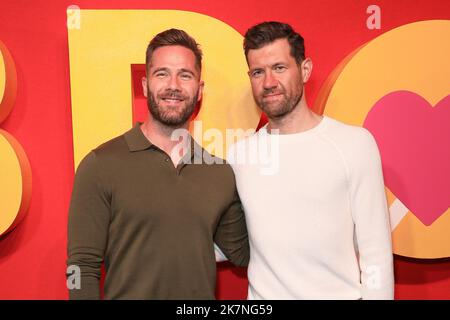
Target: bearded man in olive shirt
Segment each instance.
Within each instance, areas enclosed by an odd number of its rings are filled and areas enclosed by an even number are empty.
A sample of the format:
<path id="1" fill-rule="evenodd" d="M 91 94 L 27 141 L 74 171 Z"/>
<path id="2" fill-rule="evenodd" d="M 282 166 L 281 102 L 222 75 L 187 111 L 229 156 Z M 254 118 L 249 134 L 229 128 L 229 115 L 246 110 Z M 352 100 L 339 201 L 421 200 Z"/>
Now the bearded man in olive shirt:
<path id="1" fill-rule="evenodd" d="M 233 171 L 228 164 L 220 164 L 220 160 L 206 153 L 192 138 L 173 141 L 171 137 L 176 129 L 188 129 L 190 118 L 196 105 L 202 96 L 201 65 L 202 53 L 194 39 L 182 30 L 170 29 L 157 35 L 149 44 L 146 55 L 146 67 L 147 77 L 142 80 L 144 94 L 147 98 L 150 113 L 147 121 L 137 125 L 129 131 L 91 151 L 81 162 L 76 173 L 69 215 L 68 236 L 68 266 L 78 266 L 81 271 L 81 288 L 69 289 L 70 299 L 100 299 L 99 281 L 101 276 L 101 263 L 105 265 L 104 299 L 215 299 L 216 266 L 214 248 L 215 242 L 230 261 L 239 266 L 247 266 L 249 258 L 249 247 L 244 215 L 236 189 Z"/>

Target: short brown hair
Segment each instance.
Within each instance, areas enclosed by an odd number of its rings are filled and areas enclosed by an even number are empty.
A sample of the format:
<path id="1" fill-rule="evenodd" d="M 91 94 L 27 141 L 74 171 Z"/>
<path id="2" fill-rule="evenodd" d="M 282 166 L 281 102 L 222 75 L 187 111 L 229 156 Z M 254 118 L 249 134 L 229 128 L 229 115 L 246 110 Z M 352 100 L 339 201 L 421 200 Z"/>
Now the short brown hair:
<path id="1" fill-rule="evenodd" d="M 287 39 L 290 46 L 290 53 L 299 65 L 305 58 L 305 52 L 304 39 L 299 33 L 295 32 L 289 24 L 272 21 L 271 21 L 258 24 L 250 28 L 246 33 L 244 39 L 244 52 L 247 59 L 249 50 L 255 49 L 259 49 L 279 39 Z"/>
<path id="2" fill-rule="evenodd" d="M 155 50 L 160 47 L 166 46 L 170 46 L 179 45 L 191 50 L 194 54 L 196 59 L 196 66 L 200 72 L 201 70 L 202 56 L 202 52 L 197 42 L 183 30 L 175 29 L 171 28 L 156 35 L 150 42 L 147 48 L 146 53 L 146 70 L 148 71 L 151 61 L 152 56 Z"/>

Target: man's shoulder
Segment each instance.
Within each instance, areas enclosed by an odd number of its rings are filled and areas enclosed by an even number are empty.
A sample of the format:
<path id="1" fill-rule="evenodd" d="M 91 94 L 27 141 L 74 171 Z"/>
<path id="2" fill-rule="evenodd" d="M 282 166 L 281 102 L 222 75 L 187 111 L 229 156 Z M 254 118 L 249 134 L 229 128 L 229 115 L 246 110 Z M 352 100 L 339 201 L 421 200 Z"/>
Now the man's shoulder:
<path id="1" fill-rule="evenodd" d="M 337 144 L 350 148 L 360 148 L 366 146 L 371 146 L 375 141 L 373 136 L 370 131 L 363 127 L 349 124 L 340 121 L 329 117 L 326 117 L 328 123 L 325 132 L 325 134 Z"/>
<path id="2" fill-rule="evenodd" d="M 209 152 L 204 148 L 197 144 L 196 145 L 194 151 L 194 156 L 188 164 L 192 166 L 196 171 L 197 178 L 202 180 L 209 181 L 209 183 L 220 185 L 223 187 L 230 186 L 233 191 L 235 187 L 235 178 L 233 170 L 230 164 L 224 159 Z"/>
<path id="3" fill-rule="evenodd" d="M 107 155 L 117 153 L 122 153 L 129 150 L 126 141 L 125 136 L 126 132 L 105 142 L 101 144 L 92 150 L 96 155 Z"/>
<path id="4" fill-rule="evenodd" d="M 267 134 L 267 131 L 263 128 L 258 131 L 252 133 L 252 134 L 248 135 L 233 143 L 229 146 L 228 150 L 234 150 L 236 149 L 247 150 L 257 145 L 259 139 L 264 138 L 266 138 Z"/>
<path id="5" fill-rule="evenodd" d="M 103 163 L 106 161 L 112 160 L 113 161 L 129 151 L 125 136 L 126 132 L 105 142 L 93 149 L 83 158 L 82 162 L 88 163 L 92 163 L 97 162 Z"/>
<path id="6" fill-rule="evenodd" d="M 379 160 L 379 150 L 375 139 L 369 130 L 363 127 L 346 124 L 337 120 L 329 118 L 329 125 L 327 126 L 326 137 L 342 155 L 348 165 L 353 168 L 354 167 L 364 168 L 369 164 Z"/>
<path id="7" fill-rule="evenodd" d="M 335 132 L 340 134 L 347 135 L 365 136 L 370 135 L 369 131 L 363 127 L 346 123 L 345 123 L 341 121 L 330 117 L 326 117 L 328 123 L 327 127 L 329 131 Z"/>
<path id="8" fill-rule="evenodd" d="M 199 163 L 208 165 L 206 167 L 211 169 L 213 170 L 222 171 L 226 173 L 232 172 L 232 171 L 231 167 L 226 158 L 225 159 L 221 157 L 212 154 L 202 147 L 200 147 L 200 150 L 201 154 L 196 154 L 197 160 L 194 160 L 194 164 L 196 161 L 201 162 Z"/>
<path id="9" fill-rule="evenodd" d="M 238 158 L 245 155 L 250 152 L 255 151 L 254 149 L 258 146 L 258 142 L 259 136 L 261 132 L 258 131 L 248 136 L 246 136 L 236 142 L 233 143 L 228 146 L 227 147 L 226 159 L 229 164 L 233 166 Z"/>

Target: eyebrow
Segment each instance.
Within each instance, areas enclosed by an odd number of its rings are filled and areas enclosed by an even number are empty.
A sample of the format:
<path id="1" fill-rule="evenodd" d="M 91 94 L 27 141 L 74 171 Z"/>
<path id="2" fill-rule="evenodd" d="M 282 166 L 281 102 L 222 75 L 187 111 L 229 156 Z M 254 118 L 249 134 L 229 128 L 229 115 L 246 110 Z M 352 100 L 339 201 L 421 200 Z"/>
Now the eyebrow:
<path id="1" fill-rule="evenodd" d="M 272 68 L 276 66 L 283 65 L 287 65 L 285 64 L 287 63 L 279 61 L 281 62 L 277 62 L 270 65 L 269 67 Z M 266 68 L 264 67 L 255 67 L 257 68 L 249 69 L 249 72 L 252 72 L 258 70 L 263 70 Z"/>
<path id="2" fill-rule="evenodd" d="M 251 73 L 255 71 L 262 70 L 265 68 L 261 67 L 255 67 L 257 68 L 253 68 L 249 69 L 250 74 Z"/>
<path id="3" fill-rule="evenodd" d="M 284 62 L 278 62 L 274 64 L 271 66 L 273 67 L 281 65 L 286 65 L 286 63 Z"/>
<path id="4" fill-rule="evenodd" d="M 151 73 L 154 74 L 160 71 L 164 71 L 168 72 L 169 70 L 168 68 L 164 67 L 161 67 L 157 68 Z"/>
<path id="5" fill-rule="evenodd" d="M 195 77 L 197 76 L 192 70 L 184 68 L 182 68 L 176 73 L 180 74 L 185 72 L 190 74 Z M 161 67 L 157 68 L 151 73 L 154 74 L 160 71 L 170 72 L 169 68 L 165 67 Z"/>

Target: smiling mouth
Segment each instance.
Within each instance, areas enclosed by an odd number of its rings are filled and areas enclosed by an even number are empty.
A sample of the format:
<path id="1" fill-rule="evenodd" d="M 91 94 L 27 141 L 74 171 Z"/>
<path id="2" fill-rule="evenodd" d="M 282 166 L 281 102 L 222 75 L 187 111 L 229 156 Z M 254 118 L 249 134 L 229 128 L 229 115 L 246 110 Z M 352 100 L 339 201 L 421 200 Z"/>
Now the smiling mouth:
<path id="1" fill-rule="evenodd" d="M 169 102 L 181 102 L 185 100 L 183 98 L 171 97 L 166 97 L 161 99 L 164 101 Z"/>

